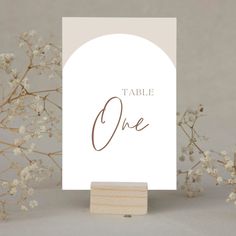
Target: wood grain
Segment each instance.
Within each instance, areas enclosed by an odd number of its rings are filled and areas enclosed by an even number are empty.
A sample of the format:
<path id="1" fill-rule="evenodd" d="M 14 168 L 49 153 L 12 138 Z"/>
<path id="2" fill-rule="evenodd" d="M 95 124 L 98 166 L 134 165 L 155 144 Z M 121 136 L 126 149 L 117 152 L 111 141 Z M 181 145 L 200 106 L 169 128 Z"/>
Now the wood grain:
<path id="1" fill-rule="evenodd" d="M 147 213 L 148 203 L 148 188 L 146 183 L 139 183 L 117 182 L 91 182 L 90 203 L 90 212 L 96 214 L 112 214 L 135 215 L 143 215 Z"/>

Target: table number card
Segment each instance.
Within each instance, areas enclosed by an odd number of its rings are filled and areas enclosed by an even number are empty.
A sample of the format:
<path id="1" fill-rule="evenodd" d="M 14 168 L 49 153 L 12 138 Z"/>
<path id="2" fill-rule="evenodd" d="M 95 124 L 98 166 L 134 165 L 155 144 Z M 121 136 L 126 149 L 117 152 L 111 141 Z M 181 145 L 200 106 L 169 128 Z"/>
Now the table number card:
<path id="1" fill-rule="evenodd" d="M 65 17 L 63 21 L 63 152 L 63 189 L 90 189 L 91 182 L 147 182 L 149 189 L 176 189 L 176 54 L 176 18 L 69 18 Z"/>

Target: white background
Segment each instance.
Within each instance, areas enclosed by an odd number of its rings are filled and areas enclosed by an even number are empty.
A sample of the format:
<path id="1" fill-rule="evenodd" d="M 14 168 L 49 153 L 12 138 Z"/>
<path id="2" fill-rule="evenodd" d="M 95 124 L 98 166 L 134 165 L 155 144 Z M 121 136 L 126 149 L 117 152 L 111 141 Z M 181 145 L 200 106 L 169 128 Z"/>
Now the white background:
<path id="1" fill-rule="evenodd" d="M 175 67 L 167 55 L 157 46 L 148 40 L 134 35 L 120 34 L 114 34 L 99 37 L 87 42 L 74 52 L 65 65 L 63 71 L 63 163 L 63 189 L 89 189 L 91 181 L 148 182 L 149 189 L 176 189 L 176 88 Z M 108 99 L 116 95 L 123 101 L 123 112 L 120 124 L 112 140 L 106 148 L 99 152 L 94 150 L 91 140 L 92 127 L 97 114 L 103 107 Z M 118 113 L 118 102 L 108 108 L 106 125 L 99 126 L 95 135 L 100 147 L 112 132 Z M 154 96 L 124 96 L 121 88 L 136 89 L 154 89 Z M 121 129 L 122 123 L 125 118 L 129 121 L 131 125 L 136 123 L 140 117 L 144 118 L 142 126 L 148 123 L 148 127 L 138 133 L 135 129 Z"/>

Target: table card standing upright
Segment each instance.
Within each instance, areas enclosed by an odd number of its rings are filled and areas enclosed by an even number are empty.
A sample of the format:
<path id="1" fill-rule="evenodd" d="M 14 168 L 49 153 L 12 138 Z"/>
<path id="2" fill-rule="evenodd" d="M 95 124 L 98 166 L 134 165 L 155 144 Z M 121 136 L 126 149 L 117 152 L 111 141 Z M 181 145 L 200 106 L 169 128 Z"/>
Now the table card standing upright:
<path id="1" fill-rule="evenodd" d="M 132 214 L 145 214 L 147 210 L 147 184 L 149 190 L 176 189 L 176 18 L 92 18 L 64 17 L 63 22 L 63 176 L 63 190 L 86 190 L 91 188 L 91 213 Z"/>

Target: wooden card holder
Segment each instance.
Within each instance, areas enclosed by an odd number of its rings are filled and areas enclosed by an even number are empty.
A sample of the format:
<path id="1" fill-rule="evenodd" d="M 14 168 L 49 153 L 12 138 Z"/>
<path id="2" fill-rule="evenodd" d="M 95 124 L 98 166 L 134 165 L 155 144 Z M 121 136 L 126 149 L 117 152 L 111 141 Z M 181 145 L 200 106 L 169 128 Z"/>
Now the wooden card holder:
<path id="1" fill-rule="evenodd" d="M 110 214 L 133 215 L 142 215 L 147 214 L 148 204 L 148 188 L 147 183 L 139 183 L 117 182 L 91 182 L 90 201 L 90 212 L 94 214 Z"/>

